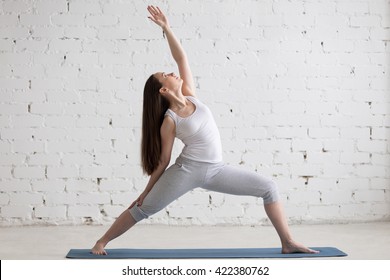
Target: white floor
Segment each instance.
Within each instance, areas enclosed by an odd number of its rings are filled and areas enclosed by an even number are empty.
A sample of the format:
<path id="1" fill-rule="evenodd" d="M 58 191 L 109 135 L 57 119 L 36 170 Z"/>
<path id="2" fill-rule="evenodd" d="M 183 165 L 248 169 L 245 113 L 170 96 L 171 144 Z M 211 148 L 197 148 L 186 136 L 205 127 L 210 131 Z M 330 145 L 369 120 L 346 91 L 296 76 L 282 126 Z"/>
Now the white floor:
<path id="1" fill-rule="evenodd" d="M 181 227 L 154 225 L 137 225 L 131 230 L 109 244 L 107 248 L 203 248 L 266 247 L 281 247 L 273 227 L 269 226 L 248 227 L 234 226 Z M 108 227 L 104 226 L 62 226 L 36 227 L 31 226 L 27 227 L 4 227 L 0 229 L 0 260 L 26 260 L 39 259 L 43 260 L 58 259 L 64 259 L 68 251 L 72 248 L 90 248 Z M 337 258 L 340 259 L 369 260 L 390 260 L 390 222 L 376 223 L 328 225 L 303 225 L 291 226 L 291 230 L 296 240 L 310 247 L 335 247 L 347 253 L 348 257 Z"/>

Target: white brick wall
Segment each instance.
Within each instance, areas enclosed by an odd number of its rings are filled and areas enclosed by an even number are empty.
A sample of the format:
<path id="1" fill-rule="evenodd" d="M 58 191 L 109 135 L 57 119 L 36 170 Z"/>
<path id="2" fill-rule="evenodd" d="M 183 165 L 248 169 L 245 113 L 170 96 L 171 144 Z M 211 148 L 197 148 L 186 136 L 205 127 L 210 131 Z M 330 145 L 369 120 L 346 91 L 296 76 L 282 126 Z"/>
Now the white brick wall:
<path id="1" fill-rule="evenodd" d="M 0 225 L 110 223 L 135 199 L 145 186 L 147 179 L 142 173 L 139 163 L 143 85 L 148 76 L 155 71 L 176 71 L 161 31 L 147 19 L 146 5 L 158 3 L 168 15 L 174 29 L 188 52 L 200 98 L 212 108 L 221 131 L 225 161 L 273 177 L 279 185 L 287 216 L 291 223 L 315 223 L 382 220 L 390 220 L 390 63 L 390 2 L 386 0 L 308 0 L 160 1 L 156 3 L 151 1 L 5 0 L 0 2 Z M 260 199 L 230 196 L 198 190 L 194 190 L 145 222 L 171 224 L 251 224 L 268 223 Z M 178 155 L 182 146 L 178 141 L 174 150 L 174 157 Z"/>

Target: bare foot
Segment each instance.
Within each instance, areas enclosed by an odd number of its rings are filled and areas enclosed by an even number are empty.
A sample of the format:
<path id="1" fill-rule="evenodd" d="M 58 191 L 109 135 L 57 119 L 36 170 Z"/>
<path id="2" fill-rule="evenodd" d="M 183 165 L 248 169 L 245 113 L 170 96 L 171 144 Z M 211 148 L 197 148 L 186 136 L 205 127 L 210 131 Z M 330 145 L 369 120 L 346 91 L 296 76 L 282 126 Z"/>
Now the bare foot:
<path id="1" fill-rule="evenodd" d="M 319 251 L 313 250 L 305 246 L 294 241 L 289 241 L 282 245 L 282 252 L 283 254 L 300 253 L 309 253 L 314 254 L 319 253 Z"/>
<path id="2" fill-rule="evenodd" d="M 103 242 L 99 241 L 97 241 L 95 245 L 91 250 L 92 254 L 99 255 L 107 255 L 107 253 L 104 249 L 105 245 Z"/>

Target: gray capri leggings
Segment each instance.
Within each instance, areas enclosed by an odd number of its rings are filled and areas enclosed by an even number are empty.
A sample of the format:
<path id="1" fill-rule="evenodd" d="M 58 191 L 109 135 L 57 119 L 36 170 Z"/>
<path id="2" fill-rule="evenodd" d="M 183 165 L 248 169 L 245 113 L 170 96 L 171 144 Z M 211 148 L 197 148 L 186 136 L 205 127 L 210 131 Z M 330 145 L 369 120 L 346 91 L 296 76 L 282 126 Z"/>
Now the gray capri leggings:
<path id="1" fill-rule="evenodd" d="M 176 163 L 172 165 L 165 171 L 145 198 L 141 206 L 136 205 L 128 210 L 137 222 L 142 220 L 156 213 L 184 194 L 198 187 L 208 190 L 235 195 L 245 195 L 249 196 L 262 197 L 265 205 L 271 203 L 278 201 L 279 196 L 276 184 L 271 180 L 265 178 L 254 172 L 244 170 L 221 163 L 208 163 L 198 162 L 180 157 L 176 160 Z"/>

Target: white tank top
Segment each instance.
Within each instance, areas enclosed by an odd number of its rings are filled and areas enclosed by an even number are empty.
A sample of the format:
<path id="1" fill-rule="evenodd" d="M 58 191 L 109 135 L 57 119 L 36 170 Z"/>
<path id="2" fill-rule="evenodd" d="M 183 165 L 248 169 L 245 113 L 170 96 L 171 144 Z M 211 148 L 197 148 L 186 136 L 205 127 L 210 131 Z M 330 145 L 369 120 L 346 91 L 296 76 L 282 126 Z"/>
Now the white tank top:
<path id="1" fill-rule="evenodd" d="M 187 99 L 195 105 L 195 111 L 190 116 L 183 118 L 179 116 L 171 110 L 169 108 L 165 114 L 173 119 L 176 126 L 176 137 L 182 141 L 185 145 L 180 156 L 192 160 L 200 162 L 217 163 L 222 161 L 222 150 L 220 134 L 210 109 L 196 98 L 190 96 L 186 96 Z"/>

